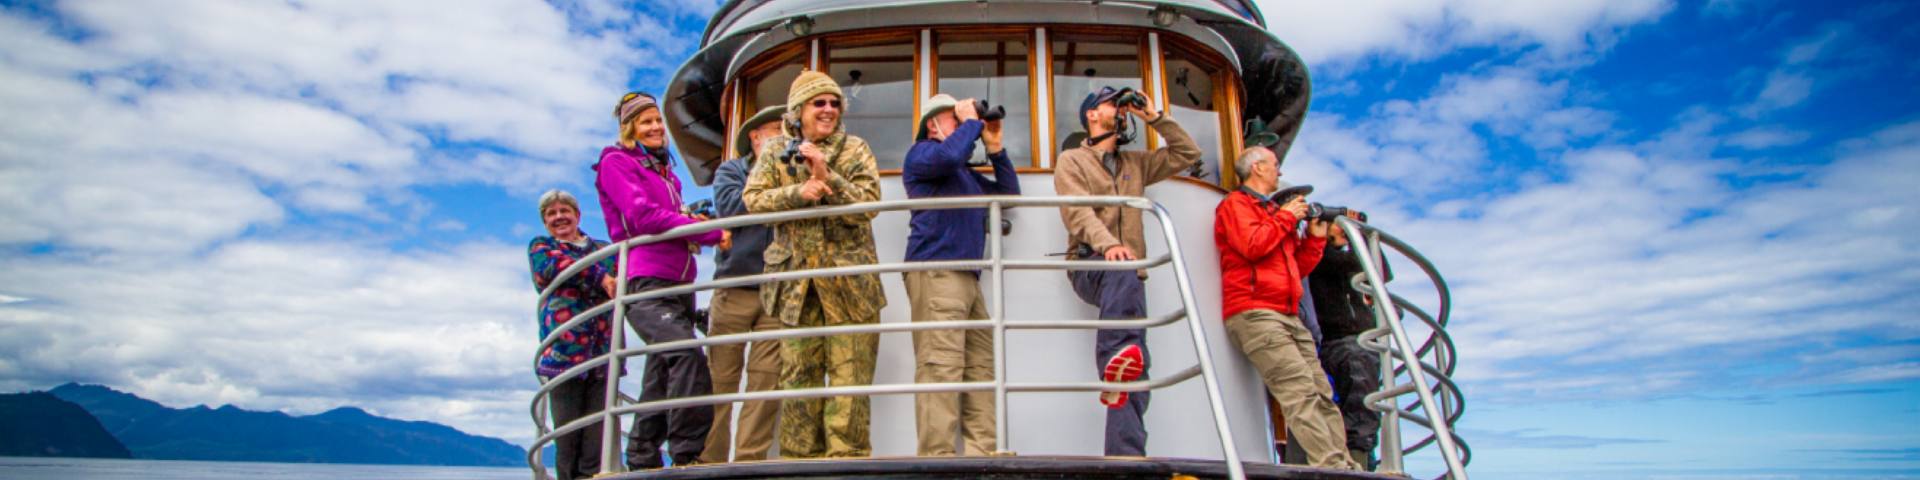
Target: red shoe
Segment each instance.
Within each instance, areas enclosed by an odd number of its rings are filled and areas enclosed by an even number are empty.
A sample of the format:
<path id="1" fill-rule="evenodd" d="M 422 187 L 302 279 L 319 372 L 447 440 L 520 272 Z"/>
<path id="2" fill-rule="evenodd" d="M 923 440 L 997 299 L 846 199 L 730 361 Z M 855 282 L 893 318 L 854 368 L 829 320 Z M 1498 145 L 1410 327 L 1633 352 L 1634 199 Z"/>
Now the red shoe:
<path id="1" fill-rule="evenodd" d="M 1143 372 L 1143 357 L 1139 345 L 1129 345 L 1118 352 L 1108 361 L 1104 369 L 1102 377 L 1103 381 L 1109 383 L 1118 383 L 1131 382 L 1137 380 Z M 1111 409 L 1116 409 L 1127 402 L 1129 392 L 1102 392 L 1099 398 L 1099 402 Z"/>

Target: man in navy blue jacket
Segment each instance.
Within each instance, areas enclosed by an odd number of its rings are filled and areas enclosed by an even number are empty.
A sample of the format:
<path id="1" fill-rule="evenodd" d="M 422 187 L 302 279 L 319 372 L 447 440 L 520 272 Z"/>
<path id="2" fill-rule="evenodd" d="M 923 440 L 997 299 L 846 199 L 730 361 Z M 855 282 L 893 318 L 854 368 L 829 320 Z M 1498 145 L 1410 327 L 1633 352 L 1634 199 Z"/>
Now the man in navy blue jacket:
<path id="1" fill-rule="evenodd" d="M 1018 178 L 1001 143 L 1001 121 L 982 122 L 972 99 L 960 101 L 941 93 L 924 102 L 914 143 L 904 161 L 903 179 L 909 198 L 1019 194 Z M 955 423 L 961 423 L 965 456 L 991 455 L 996 449 L 995 404 L 991 392 L 919 394 L 915 406 L 920 456 L 950 456 L 955 454 Z M 916 382 L 929 383 L 991 381 L 993 377 L 992 330 L 915 331 Z M 906 255 L 907 261 L 976 260 L 984 257 L 988 212 L 982 208 L 913 211 Z M 988 319 L 976 270 L 908 272 L 904 274 L 913 322 Z M 971 167 L 976 141 L 983 143 L 995 177 L 991 180 Z"/>
<path id="2" fill-rule="evenodd" d="M 733 461 L 765 460 L 772 445 L 779 401 L 755 401 L 742 404 L 737 440 L 732 435 L 732 404 L 715 405 L 715 414 L 700 461 L 709 464 L 727 463 L 731 451 Z M 748 392 L 772 391 L 779 387 L 781 364 L 780 341 L 756 341 L 750 345 L 738 344 L 708 346 L 708 357 L 714 394 L 739 393 L 744 375 Z M 784 106 L 770 106 L 758 112 L 740 125 L 734 147 L 743 156 L 723 162 L 717 169 L 713 183 L 715 212 L 722 218 L 748 214 L 741 195 L 758 147 L 780 134 L 780 116 L 785 110 Z M 715 336 L 781 329 L 781 321 L 763 311 L 758 285 L 716 289 L 709 300 L 710 324 L 708 335 Z M 731 229 L 730 243 L 724 243 L 715 256 L 715 279 L 762 274 L 765 267 L 763 255 L 773 235 L 766 226 L 746 226 Z"/>

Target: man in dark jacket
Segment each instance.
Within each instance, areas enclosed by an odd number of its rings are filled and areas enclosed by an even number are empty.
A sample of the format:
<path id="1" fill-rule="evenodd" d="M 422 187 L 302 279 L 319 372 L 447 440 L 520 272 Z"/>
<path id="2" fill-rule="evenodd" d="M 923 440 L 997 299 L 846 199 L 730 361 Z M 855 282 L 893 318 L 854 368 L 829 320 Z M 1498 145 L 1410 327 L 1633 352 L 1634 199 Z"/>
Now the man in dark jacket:
<path id="1" fill-rule="evenodd" d="M 741 411 L 737 450 L 731 436 L 732 404 L 716 404 L 714 420 L 701 459 L 701 463 L 726 463 L 731 450 L 735 461 L 764 460 L 771 446 L 779 403 L 775 401 L 744 402 Z M 747 392 L 776 390 L 779 385 L 781 363 L 779 341 L 761 341 L 748 344 L 715 345 L 708 347 L 714 394 L 730 394 L 740 391 L 744 363 Z M 714 184 L 715 213 L 724 218 L 748 213 L 740 196 L 757 150 L 762 142 L 779 135 L 779 117 L 785 108 L 773 106 L 762 110 L 742 124 L 736 135 L 736 148 L 743 156 L 722 163 L 717 169 Z M 710 336 L 781 329 L 779 319 L 763 312 L 758 285 L 717 289 L 709 302 Z M 763 254 L 771 237 L 771 231 L 762 225 L 730 229 L 731 239 L 715 256 L 715 279 L 762 274 L 764 268 Z"/>
<path id="2" fill-rule="evenodd" d="M 1001 121 L 982 122 L 972 99 L 958 101 L 942 93 L 924 101 L 916 138 L 904 161 L 903 182 L 910 198 L 1019 194 L 1018 177 L 1001 143 Z M 916 400 L 916 422 L 920 456 L 954 456 L 954 423 L 963 425 L 964 455 L 987 456 L 997 450 L 994 399 L 991 392 L 919 394 Z M 917 383 L 981 382 L 994 380 L 992 331 L 975 329 L 913 332 Z M 983 258 L 989 218 L 987 208 L 913 210 L 906 256 L 907 261 L 976 260 Z M 911 305 L 912 322 L 989 319 L 976 271 L 910 271 L 903 274 Z M 995 174 L 991 180 L 969 167 L 976 141 L 983 143 Z"/>
<path id="3" fill-rule="evenodd" d="M 1378 353 L 1362 349 L 1357 340 L 1359 334 L 1376 326 L 1370 303 L 1352 285 L 1352 279 L 1363 271 L 1357 254 L 1365 249 L 1351 246 L 1342 228 L 1334 222 L 1319 266 L 1309 276 L 1308 283 L 1314 309 L 1324 334 L 1324 341 L 1319 353 L 1321 364 L 1330 378 L 1346 431 L 1347 447 L 1352 458 L 1364 466 L 1372 466 L 1372 452 L 1377 444 L 1380 414 L 1365 407 L 1364 396 L 1380 389 L 1381 377 Z M 1353 211 L 1349 217 L 1365 222 L 1364 214 Z M 1382 265 L 1383 274 L 1391 281 L 1391 273 Z"/>

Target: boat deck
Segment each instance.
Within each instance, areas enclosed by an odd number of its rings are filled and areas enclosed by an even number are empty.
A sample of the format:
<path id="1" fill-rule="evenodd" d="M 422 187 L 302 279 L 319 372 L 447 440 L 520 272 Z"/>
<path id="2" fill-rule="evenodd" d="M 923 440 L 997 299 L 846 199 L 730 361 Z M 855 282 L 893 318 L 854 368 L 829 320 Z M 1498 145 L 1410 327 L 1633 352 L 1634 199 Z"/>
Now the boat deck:
<path id="1" fill-rule="evenodd" d="M 696 466 L 614 474 L 596 479 L 652 479 L 699 480 L 787 478 L 898 479 L 1137 479 L 1228 478 L 1226 466 L 1222 461 L 1178 458 L 1062 456 L 998 456 L 994 457 L 891 457 L 850 459 L 784 460 Z M 1405 480 L 1400 476 L 1248 462 L 1243 464 L 1248 479 L 1312 479 L 1327 480 L 1380 479 Z"/>

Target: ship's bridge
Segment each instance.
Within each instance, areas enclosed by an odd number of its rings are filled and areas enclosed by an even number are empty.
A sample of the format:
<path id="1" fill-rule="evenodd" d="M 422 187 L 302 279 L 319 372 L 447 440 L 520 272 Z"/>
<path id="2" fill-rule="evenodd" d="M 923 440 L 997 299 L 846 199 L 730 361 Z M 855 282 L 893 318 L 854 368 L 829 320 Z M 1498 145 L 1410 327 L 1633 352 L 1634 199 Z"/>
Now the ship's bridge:
<path id="1" fill-rule="evenodd" d="M 1284 156 L 1308 104 L 1310 83 L 1300 58 L 1264 28 L 1259 12 L 1249 0 L 1094 1 L 880 0 L 734 0 L 721 7 L 710 22 L 700 50 L 678 70 L 664 98 L 671 135 L 699 184 L 706 185 L 719 162 L 735 156 L 730 127 L 764 106 L 784 104 L 787 86 L 804 68 L 827 72 L 847 91 L 850 103 L 844 117 L 849 130 L 872 143 L 882 171 L 897 171 L 910 143 L 918 102 L 937 93 L 980 98 L 1008 109 L 1006 147 L 1022 171 L 1050 171 L 1055 153 L 1082 138 L 1076 107 L 1088 93 L 1102 86 L 1131 87 L 1150 95 L 1200 142 L 1205 160 L 1185 177 L 1224 189 L 1238 184 L 1228 163 L 1238 155 L 1249 121 L 1280 138 L 1276 150 Z M 1150 136 L 1129 148 L 1156 148 L 1160 140 Z"/>

